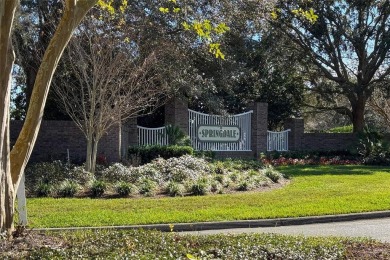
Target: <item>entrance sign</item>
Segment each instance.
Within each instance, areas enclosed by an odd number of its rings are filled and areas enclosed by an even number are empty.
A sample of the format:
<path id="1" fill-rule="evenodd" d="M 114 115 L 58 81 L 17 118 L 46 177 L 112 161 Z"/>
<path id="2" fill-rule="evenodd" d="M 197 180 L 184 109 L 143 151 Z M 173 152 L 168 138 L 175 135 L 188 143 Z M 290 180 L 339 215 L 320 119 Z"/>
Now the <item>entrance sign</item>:
<path id="1" fill-rule="evenodd" d="M 228 115 L 224 116 L 218 115 L 211 115 L 190 110 L 188 110 L 189 116 L 189 134 L 193 148 L 196 150 L 210 151 L 251 151 L 251 118 L 253 111 L 235 115 Z"/>
<path id="2" fill-rule="evenodd" d="M 236 142 L 240 140 L 240 130 L 238 126 L 218 126 L 208 125 L 206 126 L 199 126 L 198 131 L 198 140 L 201 141 L 226 142 Z"/>

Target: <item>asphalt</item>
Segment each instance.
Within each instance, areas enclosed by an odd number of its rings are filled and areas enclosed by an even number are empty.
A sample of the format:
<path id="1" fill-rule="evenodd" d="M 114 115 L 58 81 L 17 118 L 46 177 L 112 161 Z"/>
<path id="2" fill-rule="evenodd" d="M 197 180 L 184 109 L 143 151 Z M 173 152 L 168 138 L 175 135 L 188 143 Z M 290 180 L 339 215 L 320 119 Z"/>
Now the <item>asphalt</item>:
<path id="1" fill-rule="evenodd" d="M 258 220 L 246 220 L 213 222 L 181 223 L 146 225 L 116 226 L 94 227 L 53 228 L 39 229 L 32 229 L 36 231 L 53 231 L 97 229 L 149 229 L 158 230 L 166 232 L 173 231 L 185 234 L 194 234 L 203 235 L 223 233 L 237 234 L 238 233 L 274 233 L 298 235 L 311 236 L 334 236 L 357 237 L 367 237 L 376 239 L 385 242 L 390 242 L 390 211 L 376 211 L 378 212 L 359 213 L 335 215 L 289 218 L 266 219 Z"/>

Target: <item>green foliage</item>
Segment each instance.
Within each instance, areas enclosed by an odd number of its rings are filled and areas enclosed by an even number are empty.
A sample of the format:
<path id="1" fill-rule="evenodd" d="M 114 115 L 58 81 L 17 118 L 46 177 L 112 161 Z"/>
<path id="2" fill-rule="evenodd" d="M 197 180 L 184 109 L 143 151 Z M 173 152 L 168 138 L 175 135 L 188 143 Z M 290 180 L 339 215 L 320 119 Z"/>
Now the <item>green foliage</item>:
<path id="1" fill-rule="evenodd" d="M 171 147 L 172 145 L 183 146 L 191 146 L 191 142 L 189 138 L 181 128 L 177 126 L 173 125 L 166 125 L 165 128 L 165 134 L 168 140 L 168 143 Z"/>
<path id="2" fill-rule="evenodd" d="M 245 191 L 252 190 L 254 186 L 250 179 L 245 179 L 243 180 L 238 183 L 237 190 L 241 191 Z"/>
<path id="3" fill-rule="evenodd" d="M 99 180 L 95 180 L 92 184 L 90 189 L 91 191 L 91 195 L 94 197 L 101 197 L 103 195 L 107 188 L 107 184 L 103 181 Z"/>
<path id="4" fill-rule="evenodd" d="M 178 196 L 183 196 L 185 192 L 185 188 L 183 184 L 175 182 L 176 181 L 171 181 L 167 184 L 166 191 L 169 196 L 175 197 Z"/>
<path id="5" fill-rule="evenodd" d="M 122 181 L 120 181 L 115 184 L 115 189 L 118 194 L 122 197 L 125 197 L 131 194 L 136 192 L 137 191 L 137 187 L 135 185 Z"/>
<path id="6" fill-rule="evenodd" d="M 148 163 L 155 159 L 159 157 L 166 159 L 168 159 L 174 157 L 179 157 L 183 155 L 191 155 L 194 153 L 194 149 L 192 147 L 188 146 L 182 146 L 174 145 L 170 146 L 150 145 L 151 146 L 129 147 L 128 152 L 129 158 L 132 154 L 133 155 L 139 156 L 141 159 L 141 163 L 143 164 Z"/>
<path id="7" fill-rule="evenodd" d="M 190 192 L 191 192 L 195 195 L 205 195 L 210 191 L 210 187 L 208 179 L 204 178 L 201 178 L 197 180 L 191 185 Z"/>
<path id="8" fill-rule="evenodd" d="M 139 193 L 144 195 L 147 196 L 154 196 L 157 191 L 158 186 L 157 183 L 149 179 L 143 179 L 139 184 Z"/>
<path id="9" fill-rule="evenodd" d="M 389 143 L 384 140 L 382 135 L 378 132 L 365 126 L 364 132 L 359 134 L 359 145 L 358 150 L 359 154 L 363 157 L 363 163 L 369 165 L 390 165 L 390 150 Z"/>
<path id="10" fill-rule="evenodd" d="M 345 126 L 335 127 L 328 130 L 329 133 L 352 133 L 353 131 L 353 125 L 349 125 Z"/>
<path id="11" fill-rule="evenodd" d="M 275 183 L 276 183 L 283 177 L 280 172 L 275 169 L 271 166 L 267 166 L 263 171 L 263 174 L 270 179 Z"/>
<path id="12" fill-rule="evenodd" d="M 52 184 L 41 182 L 40 182 L 35 189 L 35 192 L 36 196 L 41 197 L 47 197 L 51 195 L 52 195 L 53 189 L 53 188 Z"/>
<path id="13" fill-rule="evenodd" d="M 59 197 L 74 197 L 74 195 L 78 192 L 80 188 L 78 184 L 75 181 L 67 179 L 60 183 L 57 193 Z"/>
<path id="14" fill-rule="evenodd" d="M 215 151 L 205 151 L 199 150 L 201 151 L 194 151 L 194 155 L 198 157 L 203 158 L 210 160 L 216 159 L 215 158 L 216 154 Z"/>
<path id="15" fill-rule="evenodd" d="M 26 185 L 29 194 L 33 195 L 42 196 L 49 196 L 44 194 L 54 193 L 54 187 L 62 186 L 60 184 L 66 180 L 74 182 L 82 186 L 87 186 L 92 183 L 95 178 L 93 174 L 89 172 L 85 171 L 83 166 L 76 166 L 58 161 L 51 162 L 46 162 L 36 163 L 28 166 L 25 171 L 26 181 Z M 51 189 L 51 192 L 48 193 L 47 189 Z"/>
<path id="16" fill-rule="evenodd" d="M 43 162 L 37 163 L 30 165 L 26 168 L 25 173 L 26 183 L 28 183 L 30 187 L 34 187 L 40 183 L 55 184 L 64 180 L 68 178 L 67 174 L 69 170 L 69 166 L 61 161 L 55 161 L 51 162 Z"/>
<path id="17" fill-rule="evenodd" d="M 175 233 L 143 230 L 103 230 L 101 231 L 73 231 L 50 234 L 56 242 L 60 237 L 70 245 L 59 249 L 55 247 L 35 247 L 27 253 L 26 258 L 31 259 L 79 259 L 81 255 L 86 259 L 98 258 L 105 259 L 183 259 L 190 257 L 189 259 L 291 259 L 346 259 L 347 246 L 355 243 L 359 244 L 364 248 L 371 248 L 371 241 L 352 238 L 291 236 L 272 234 L 250 234 L 228 235 L 224 234 L 203 236 L 195 235 L 180 235 Z"/>

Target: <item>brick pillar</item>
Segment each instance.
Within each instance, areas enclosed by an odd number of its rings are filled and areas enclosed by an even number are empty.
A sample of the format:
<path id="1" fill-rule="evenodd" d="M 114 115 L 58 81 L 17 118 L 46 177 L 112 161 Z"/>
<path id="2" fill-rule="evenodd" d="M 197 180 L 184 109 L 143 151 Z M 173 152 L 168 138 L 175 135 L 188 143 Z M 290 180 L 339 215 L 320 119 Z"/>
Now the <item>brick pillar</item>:
<path id="1" fill-rule="evenodd" d="M 137 118 L 131 118 L 126 121 L 126 126 L 127 138 L 128 138 L 126 146 L 128 147 L 131 146 L 138 146 L 138 135 L 137 122 Z"/>
<path id="2" fill-rule="evenodd" d="M 289 132 L 289 150 L 301 150 L 302 148 L 302 142 L 304 131 L 304 120 L 302 119 L 290 118 L 285 120 L 284 125 L 284 130 L 291 129 L 291 132 Z"/>
<path id="3" fill-rule="evenodd" d="M 177 98 L 175 98 L 169 102 L 165 105 L 165 125 L 171 124 L 177 126 L 187 134 L 189 133 L 188 128 L 188 123 L 189 119 L 188 114 L 188 101 L 186 100 L 181 99 Z"/>
<path id="4" fill-rule="evenodd" d="M 268 113 L 268 103 L 261 103 L 257 102 L 249 107 L 253 110 L 252 119 L 252 124 L 251 128 L 252 136 L 251 145 L 255 158 L 259 157 L 260 153 L 267 151 L 267 135 Z"/>

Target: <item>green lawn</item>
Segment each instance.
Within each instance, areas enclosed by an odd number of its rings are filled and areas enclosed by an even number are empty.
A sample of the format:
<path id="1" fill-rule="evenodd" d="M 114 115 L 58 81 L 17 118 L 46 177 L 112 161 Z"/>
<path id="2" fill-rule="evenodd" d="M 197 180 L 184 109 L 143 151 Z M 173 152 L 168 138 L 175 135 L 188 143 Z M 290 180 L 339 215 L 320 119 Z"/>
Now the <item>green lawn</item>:
<path id="1" fill-rule="evenodd" d="M 249 192 L 226 195 L 217 195 L 194 197 L 168 198 L 120 199 L 66 199 L 36 198 L 27 200 L 29 223 L 30 227 L 59 227 L 82 226 L 128 225 L 139 224 L 166 223 L 255 219 L 286 217 L 293 217 L 384 210 L 390 210 L 390 168 L 382 167 L 352 166 L 290 166 L 278 168 L 280 171 L 292 177 L 292 182 L 284 188 L 260 193 Z"/>

